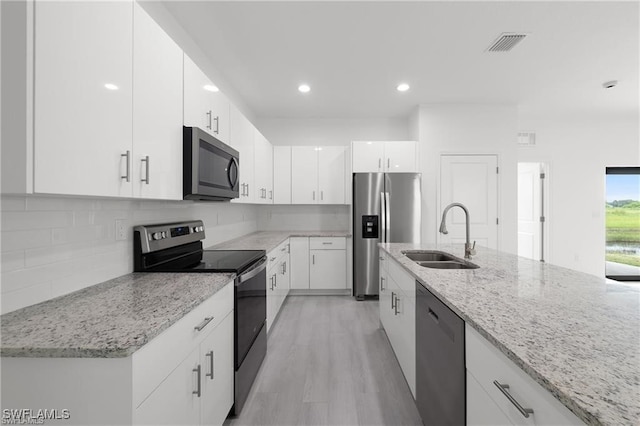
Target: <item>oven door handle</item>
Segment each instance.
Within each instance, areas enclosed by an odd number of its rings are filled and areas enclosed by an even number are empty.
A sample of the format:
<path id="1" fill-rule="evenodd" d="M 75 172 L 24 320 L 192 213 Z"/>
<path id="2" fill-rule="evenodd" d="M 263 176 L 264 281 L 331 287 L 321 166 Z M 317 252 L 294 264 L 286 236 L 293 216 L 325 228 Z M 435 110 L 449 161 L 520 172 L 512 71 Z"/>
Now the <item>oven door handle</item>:
<path id="1" fill-rule="evenodd" d="M 267 257 L 265 256 L 259 261 L 249 270 L 241 274 L 238 278 L 238 282 L 241 283 L 246 281 L 258 275 L 258 274 L 266 269 Z"/>

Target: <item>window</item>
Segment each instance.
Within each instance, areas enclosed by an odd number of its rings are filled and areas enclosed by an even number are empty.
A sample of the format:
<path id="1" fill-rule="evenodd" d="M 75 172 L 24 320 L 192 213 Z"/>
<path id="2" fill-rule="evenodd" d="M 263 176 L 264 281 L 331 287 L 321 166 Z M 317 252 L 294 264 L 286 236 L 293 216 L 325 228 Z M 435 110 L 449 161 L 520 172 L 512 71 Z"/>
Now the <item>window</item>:
<path id="1" fill-rule="evenodd" d="M 606 173 L 606 277 L 621 281 L 640 281 L 640 167 L 607 167 Z"/>

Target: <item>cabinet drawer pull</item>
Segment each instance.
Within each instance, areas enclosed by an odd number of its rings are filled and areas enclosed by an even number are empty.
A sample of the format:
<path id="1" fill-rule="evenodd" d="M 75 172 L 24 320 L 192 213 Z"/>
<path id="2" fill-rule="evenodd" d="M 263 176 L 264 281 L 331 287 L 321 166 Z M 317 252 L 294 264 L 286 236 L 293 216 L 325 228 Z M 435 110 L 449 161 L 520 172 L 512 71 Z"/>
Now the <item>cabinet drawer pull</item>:
<path id="1" fill-rule="evenodd" d="M 320 200 L 323 200 L 323 190 L 321 190 L 320 193 Z"/>
<path id="2" fill-rule="evenodd" d="M 530 414 L 534 414 L 534 410 L 530 408 L 525 408 L 508 392 L 509 386 L 508 384 L 502 384 L 495 380 L 492 382 L 518 410 L 525 418 L 529 418 Z"/>
<path id="3" fill-rule="evenodd" d="M 272 200 L 273 198 L 273 191 L 271 190 L 269 190 L 269 199 Z"/>
<path id="4" fill-rule="evenodd" d="M 315 200 L 315 191 L 312 191 L 312 199 Z"/>
<path id="5" fill-rule="evenodd" d="M 125 182 L 130 182 L 130 153 L 131 153 L 128 149 L 125 154 L 121 154 L 121 157 L 125 157 L 126 161 L 126 172 L 124 176 L 121 176 L 121 179 L 125 179 L 127 181 Z"/>
<path id="6" fill-rule="evenodd" d="M 385 279 L 384 277 L 380 277 L 381 283 L 381 291 L 385 291 L 384 283 Z"/>
<path id="7" fill-rule="evenodd" d="M 215 134 L 219 134 L 219 116 L 216 116 L 214 120 L 216 123 L 216 128 L 214 132 Z"/>
<path id="8" fill-rule="evenodd" d="M 206 126 L 210 131 L 212 128 L 212 112 L 210 109 L 206 114 L 208 117 L 208 125 Z"/>
<path id="9" fill-rule="evenodd" d="M 396 296 L 396 301 L 394 309 L 394 315 L 398 315 L 399 311 L 398 309 L 399 307 L 399 303 L 398 303 L 400 299 Z"/>
<path id="10" fill-rule="evenodd" d="M 191 371 L 197 373 L 197 389 L 194 391 L 191 393 L 197 395 L 197 397 L 201 397 L 201 366 L 199 365 Z"/>
<path id="11" fill-rule="evenodd" d="M 389 171 L 390 167 L 390 160 L 388 157 L 387 162 L 387 171 Z"/>
<path id="12" fill-rule="evenodd" d="M 392 292 L 391 297 L 391 309 L 395 309 L 395 292 Z"/>
<path id="13" fill-rule="evenodd" d="M 211 351 L 204 355 L 207 357 L 210 357 L 210 373 L 207 373 L 205 376 L 210 378 L 212 381 L 214 378 L 214 353 L 212 349 Z"/>
<path id="14" fill-rule="evenodd" d="M 381 160 L 382 162 L 381 158 L 379 158 L 378 165 L 378 169 L 380 170 L 382 166 Z"/>
<path id="15" fill-rule="evenodd" d="M 145 178 L 141 179 L 141 181 L 146 183 L 148 186 L 149 182 L 149 172 L 150 174 L 149 167 L 150 167 L 149 156 L 144 157 L 146 158 L 141 159 L 141 162 L 146 163 L 146 165 L 145 170 L 146 170 L 145 174 Z"/>
<path id="16" fill-rule="evenodd" d="M 214 318 L 213 316 L 211 317 L 205 317 L 205 318 L 201 323 L 194 327 L 194 328 L 196 331 L 200 331 L 206 327 Z"/>
<path id="17" fill-rule="evenodd" d="M 331 245 L 334 243 L 332 242 L 322 242 L 323 245 Z"/>

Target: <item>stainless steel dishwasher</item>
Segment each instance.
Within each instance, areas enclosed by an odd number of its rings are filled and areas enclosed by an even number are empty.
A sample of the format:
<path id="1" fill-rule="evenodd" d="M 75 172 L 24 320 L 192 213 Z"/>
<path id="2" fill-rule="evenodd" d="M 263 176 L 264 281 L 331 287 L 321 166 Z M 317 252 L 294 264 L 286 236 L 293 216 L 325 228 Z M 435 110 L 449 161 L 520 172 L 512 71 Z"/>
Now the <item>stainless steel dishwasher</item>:
<path id="1" fill-rule="evenodd" d="M 424 425 L 464 425 L 466 420 L 466 389 L 464 329 L 464 321 L 416 280 L 416 404 Z"/>

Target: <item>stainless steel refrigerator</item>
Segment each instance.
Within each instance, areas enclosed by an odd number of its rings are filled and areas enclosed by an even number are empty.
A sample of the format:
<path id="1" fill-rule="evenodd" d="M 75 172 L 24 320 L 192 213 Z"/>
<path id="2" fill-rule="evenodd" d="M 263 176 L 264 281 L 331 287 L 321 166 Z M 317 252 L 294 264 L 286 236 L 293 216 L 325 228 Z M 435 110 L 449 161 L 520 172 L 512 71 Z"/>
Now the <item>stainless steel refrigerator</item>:
<path id="1" fill-rule="evenodd" d="M 352 204 L 353 218 L 353 272 L 354 294 L 360 301 L 366 296 L 375 296 L 379 294 L 379 242 L 405 243 L 420 243 L 421 235 L 421 173 L 353 173 L 353 200 Z"/>

